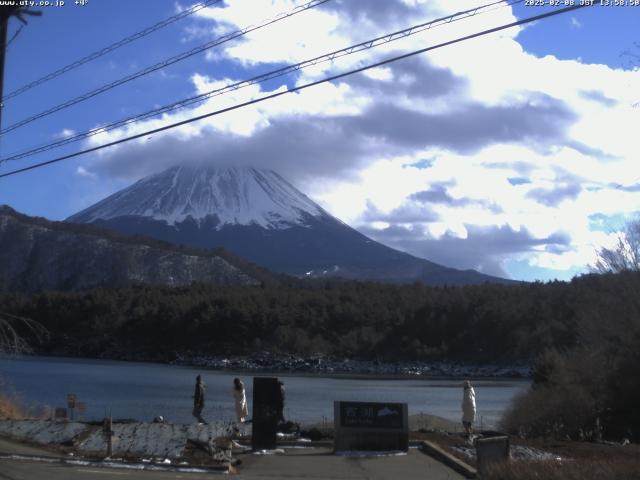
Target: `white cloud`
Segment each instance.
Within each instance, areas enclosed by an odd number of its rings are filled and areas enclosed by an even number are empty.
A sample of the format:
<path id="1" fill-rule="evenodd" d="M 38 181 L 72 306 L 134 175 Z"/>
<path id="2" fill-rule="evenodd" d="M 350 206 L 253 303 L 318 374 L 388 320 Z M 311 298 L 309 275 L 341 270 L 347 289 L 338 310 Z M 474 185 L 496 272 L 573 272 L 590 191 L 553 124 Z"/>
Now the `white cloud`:
<path id="1" fill-rule="evenodd" d="M 187 157 L 211 156 L 213 162 L 274 167 L 341 219 L 395 246 L 438 262 L 499 273 L 508 259 L 525 259 L 531 266 L 567 270 L 590 264 L 596 247 L 611 240 L 607 235 L 590 229 L 590 215 L 628 213 L 640 210 L 640 197 L 631 189 L 612 188 L 613 183 L 632 187 L 640 181 L 640 138 L 635 131 L 640 110 L 632 107 L 640 90 L 640 77 L 637 73 L 548 56 L 542 58 L 526 53 L 515 39 L 518 28 L 451 46 L 351 77 L 221 115 L 103 152 L 94 167 L 110 174 L 133 179 Z M 231 62 L 263 72 L 275 63 L 299 61 L 438 16 L 474 6 L 474 1 L 449 2 L 349 0 L 302 13 L 213 52 L 209 60 Z M 297 85 L 402 52 L 410 51 L 514 20 L 511 10 L 505 8 L 454 23 L 376 49 L 318 65 L 299 74 L 294 81 Z M 295 7 L 290 0 L 256 1 L 249 10 L 243 0 L 227 0 L 224 7 L 201 10 L 199 23 L 209 18 L 213 30 L 241 28 Z M 261 86 L 251 86 L 214 98 L 197 107 L 91 138 L 94 145 L 265 95 Z M 189 80 L 198 94 L 240 79 L 194 73 Z M 421 207 L 414 199 L 419 192 L 432 192 L 422 197 L 439 199 Z M 444 243 L 468 252 L 458 261 Z M 285 91 L 285 79 L 270 84 Z M 423 159 L 430 159 L 428 168 L 417 167 Z"/>
<path id="2" fill-rule="evenodd" d="M 88 178 L 93 180 L 97 179 L 97 174 L 88 170 L 83 166 L 77 166 L 75 174 L 81 177 Z"/>
<path id="3" fill-rule="evenodd" d="M 54 138 L 61 139 L 69 138 L 70 137 L 76 134 L 76 131 L 71 129 L 65 128 L 61 130 L 61 131 L 54 135 Z"/>

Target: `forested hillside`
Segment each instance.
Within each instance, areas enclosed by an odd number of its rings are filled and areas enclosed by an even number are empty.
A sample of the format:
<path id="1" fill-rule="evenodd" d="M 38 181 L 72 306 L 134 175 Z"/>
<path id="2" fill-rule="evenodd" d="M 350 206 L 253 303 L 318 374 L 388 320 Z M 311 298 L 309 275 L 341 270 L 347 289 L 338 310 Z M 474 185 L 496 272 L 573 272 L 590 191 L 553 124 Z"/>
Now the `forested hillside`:
<path id="1" fill-rule="evenodd" d="M 37 320 L 52 332 L 49 342 L 38 347 L 40 352 L 103 357 L 171 360 L 176 352 L 200 352 L 208 354 L 241 354 L 263 350 L 304 354 L 323 353 L 339 356 L 392 360 L 447 360 L 463 362 L 529 362 L 549 348 L 564 350 L 578 346 L 602 325 L 623 333 L 630 318 L 640 318 L 640 275 L 635 272 L 613 275 L 590 275 L 563 282 L 504 285 L 489 284 L 454 288 L 434 288 L 416 284 L 406 286 L 338 281 L 302 283 L 290 286 L 230 287 L 203 285 L 179 288 L 145 286 L 122 289 L 98 289 L 81 292 L 48 292 L 34 295 L 4 294 L 0 296 L 0 311 Z"/>

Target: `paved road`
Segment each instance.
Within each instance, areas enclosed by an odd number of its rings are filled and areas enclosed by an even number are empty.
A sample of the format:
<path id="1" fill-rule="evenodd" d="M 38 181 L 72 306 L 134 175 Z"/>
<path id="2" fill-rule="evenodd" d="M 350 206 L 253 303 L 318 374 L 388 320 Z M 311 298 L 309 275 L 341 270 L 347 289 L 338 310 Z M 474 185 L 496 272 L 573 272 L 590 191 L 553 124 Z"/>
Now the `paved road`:
<path id="1" fill-rule="evenodd" d="M 456 480 L 464 478 L 439 462 L 415 449 L 411 449 L 408 455 L 371 458 L 338 456 L 332 455 L 329 448 L 300 449 L 290 448 L 285 450 L 286 455 L 259 455 L 247 454 L 238 456 L 243 463 L 236 479 L 241 480 L 265 479 L 276 480 L 304 479 L 323 480 L 382 480 L 398 478 L 405 480 L 417 479 L 426 480 Z M 162 480 L 166 479 L 209 480 L 216 474 L 206 473 L 192 473 L 136 471 L 88 466 L 74 466 L 57 463 L 50 463 L 19 460 L 0 459 L 0 480 L 93 480 L 98 479 L 111 480 Z M 10 444 L 0 440 L 0 451 L 28 454 L 44 453 L 39 450 L 17 444 Z"/>
<path id="2" fill-rule="evenodd" d="M 456 480 L 464 478 L 446 466 L 416 449 L 410 449 L 408 455 L 380 457 L 349 457 L 332 455 L 330 449 L 314 448 L 316 449 L 286 449 L 286 456 L 268 456 L 246 455 L 242 457 L 244 463 L 238 479 L 282 479 L 347 480 L 381 480 L 396 479 L 409 480 L 413 479 L 428 480 Z"/>
<path id="3" fill-rule="evenodd" d="M 167 479 L 210 480 L 213 475 L 207 474 L 164 472 L 132 471 L 118 469 L 94 467 L 90 466 L 75 466 L 58 463 L 52 463 L 5 459 L 0 459 L 0 480 L 93 480 L 98 479 L 111 480 L 162 480 Z M 0 439 L 0 452 L 23 455 L 30 455 L 52 457 L 52 453 L 47 451 L 19 443 Z"/>
<path id="4" fill-rule="evenodd" d="M 117 469 L 97 468 L 86 466 L 71 466 L 60 464 L 50 464 L 38 462 L 7 460 L 0 460 L 0 480 L 93 480 L 98 479 L 111 480 L 162 480 L 166 479 L 211 480 L 212 474 L 206 474 L 164 472 L 130 471 Z"/>

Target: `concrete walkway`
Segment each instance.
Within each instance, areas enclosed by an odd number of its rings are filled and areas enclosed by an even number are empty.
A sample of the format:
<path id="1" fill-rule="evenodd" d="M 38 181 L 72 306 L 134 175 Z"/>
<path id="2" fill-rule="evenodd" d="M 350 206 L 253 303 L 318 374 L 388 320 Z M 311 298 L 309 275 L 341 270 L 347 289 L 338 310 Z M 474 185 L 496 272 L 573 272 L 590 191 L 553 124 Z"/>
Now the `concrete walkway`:
<path id="1" fill-rule="evenodd" d="M 274 480 L 281 479 L 348 480 L 382 480 L 395 479 L 410 480 L 414 479 L 427 480 L 463 479 L 463 477 L 446 466 L 416 449 L 411 449 L 407 455 L 397 456 L 370 457 L 336 456 L 332 454 L 330 448 L 303 448 L 289 449 L 285 448 L 285 455 L 261 455 L 247 454 L 236 456 L 243 461 L 237 479 L 267 479 Z"/>
<path id="2" fill-rule="evenodd" d="M 257 455 L 249 453 L 236 456 L 243 462 L 239 469 L 238 480 L 263 479 L 278 480 L 303 479 L 326 480 L 380 480 L 395 479 L 410 480 L 414 479 L 427 480 L 455 480 L 465 478 L 417 449 L 411 449 L 407 455 L 397 456 L 371 457 L 336 456 L 332 454 L 330 448 L 284 448 L 285 455 Z M 206 478 L 212 478 L 212 474 L 177 472 L 132 471 L 119 469 L 97 468 L 90 466 L 76 466 L 20 460 L 0 460 L 0 480 L 39 480 L 45 478 L 52 480 L 80 480 L 111 477 L 120 480 L 160 480 L 174 478 L 182 478 L 190 480 L 202 480 Z M 44 453 L 51 453 L 15 442 L 0 439 L 0 452 L 37 455 Z"/>
<path id="3" fill-rule="evenodd" d="M 73 466 L 56 463 L 50 463 L 8 460 L 0 460 L 0 480 L 94 480 L 98 479 L 109 480 L 174 480 L 178 479 L 193 480 L 210 480 L 214 478 L 222 478 L 222 476 L 208 473 L 189 473 L 138 471 L 134 471 L 118 469 L 98 468 L 91 466 Z"/>
<path id="4" fill-rule="evenodd" d="M 355 480 L 417 479 L 428 480 L 463 479 L 463 477 L 443 464 L 417 449 L 412 448 L 407 455 L 362 457 L 358 456 L 333 456 L 331 447 L 284 448 L 283 455 L 259 455 L 248 453 L 235 455 L 243 462 L 238 469 L 238 479 L 276 479 Z M 0 480 L 38 480 L 45 478 L 52 480 L 103 478 L 113 477 L 118 479 L 155 480 L 169 478 L 185 478 L 193 480 L 211 478 L 211 474 L 174 472 L 131 471 L 118 469 L 65 465 L 58 463 L 35 462 L 27 460 L 0 459 Z M 52 452 L 11 440 L 0 438 L 0 452 L 25 455 L 59 456 Z"/>

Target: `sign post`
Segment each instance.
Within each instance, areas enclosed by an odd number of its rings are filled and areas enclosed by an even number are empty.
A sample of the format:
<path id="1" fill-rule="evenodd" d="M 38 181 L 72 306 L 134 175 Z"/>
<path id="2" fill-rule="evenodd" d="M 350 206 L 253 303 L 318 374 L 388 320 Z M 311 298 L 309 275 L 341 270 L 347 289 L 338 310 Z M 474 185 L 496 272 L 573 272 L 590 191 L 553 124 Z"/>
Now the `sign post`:
<path id="1" fill-rule="evenodd" d="M 409 428 L 408 423 L 408 408 L 406 403 L 349 402 L 334 401 L 334 420 L 335 432 L 334 451 L 400 451 L 407 452 L 409 444 L 408 439 Z"/>
<path id="2" fill-rule="evenodd" d="M 70 418 L 70 420 L 74 421 L 74 411 L 76 404 L 76 394 L 72 393 L 68 393 L 67 398 L 67 406 L 69 410 Z"/>

